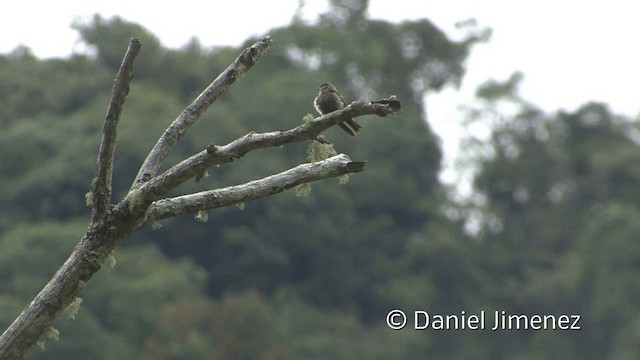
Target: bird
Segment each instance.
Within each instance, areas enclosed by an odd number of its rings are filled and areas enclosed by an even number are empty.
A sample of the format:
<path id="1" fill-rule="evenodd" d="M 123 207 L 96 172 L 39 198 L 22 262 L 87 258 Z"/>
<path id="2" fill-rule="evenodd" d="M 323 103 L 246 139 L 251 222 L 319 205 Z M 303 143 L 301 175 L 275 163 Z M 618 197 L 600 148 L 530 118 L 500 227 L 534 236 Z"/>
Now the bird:
<path id="1" fill-rule="evenodd" d="M 315 109 L 322 115 L 324 115 L 341 109 L 345 107 L 345 102 L 342 96 L 334 85 L 330 83 L 323 83 L 318 89 L 318 94 L 314 100 Z M 362 127 L 353 119 L 350 118 L 338 124 L 345 132 L 352 136 L 356 136 Z"/>

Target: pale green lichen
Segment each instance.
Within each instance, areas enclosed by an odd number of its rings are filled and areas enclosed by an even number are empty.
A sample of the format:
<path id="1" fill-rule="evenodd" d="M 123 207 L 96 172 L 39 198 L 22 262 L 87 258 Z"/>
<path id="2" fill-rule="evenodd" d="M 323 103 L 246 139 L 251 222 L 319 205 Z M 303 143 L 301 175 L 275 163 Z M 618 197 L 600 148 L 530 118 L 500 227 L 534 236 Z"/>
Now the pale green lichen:
<path id="1" fill-rule="evenodd" d="M 59 338 L 60 332 L 56 329 L 50 326 L 45 330 L 45 333 L 46 337 L 55 341 L 59 341 Z M 35 344 L 43 350 L 45 349 L 45 340 L 40 340 Z"/>
<path id="2" fill-rule="evenodd" d="M 59 337 L 60 333 L 57 329 L 51 326 L 49 326 L 45 331 L 47 337 L 55 341 L 59 341 Z"/>
<path id="3" fill-rule="evenodd" d="M 303 117 L 303 123 L 308 124 L 314 119 L 314 116 L 312 114 L 308 113 Z"/>
<path id="4" fill-rule="evenodd" d="M 308 156 L 308 160 L 311 162 L 316 162 L 325 160 L 330 157 L 337 155 L 337 153 L 332 144 L 325 144 L 318 141 L 312 141 L 309 145 L 307 152 Z"/>
<path id="5" fill-rule="evenodd" d="M 110 266 L 112 269 L 116 267 L 117 261 L 115 255 L 115 250 L 112 250 L 107 257 L 107 261 L 108 261 Z"/>
<path id="6" fill-rule="evenodd" d="M 198 211 L 195 216 L 195 219 L 200 222 L 207 222 L 208 220 L 208 212 L 203 210 L 199 211 Z"/>
<path id="7" fill-rule="evenodd" d="M 343 185 L 349 182 L 349 174 L 343 174 L 345 175 L 341 175 L 338 179 L 340 185 Z"/>
<path id="8" fill-rule="evenodd" d="M 308 196 L 312 189 L 312 187 L 310 183 L 302 183 L 304 184 L 297 185 L 295 188 L 295 193 L 297 197 L 304 197 Z"/>
<path id="9" fill-rule="evenodd" d="M 76 297 L 66 309 L 67 314 L 70 319 L 75 319 L 76 316 L 81 307 L 82 299 L 83 298 L 77 297 Z"/>

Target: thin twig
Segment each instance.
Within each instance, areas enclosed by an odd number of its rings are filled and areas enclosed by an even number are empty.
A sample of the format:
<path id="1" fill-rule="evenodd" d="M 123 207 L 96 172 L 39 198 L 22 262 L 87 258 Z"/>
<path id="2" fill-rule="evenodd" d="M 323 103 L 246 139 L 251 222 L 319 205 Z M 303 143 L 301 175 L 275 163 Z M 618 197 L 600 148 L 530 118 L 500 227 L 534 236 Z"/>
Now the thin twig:
<path id="1" fill-rule="evenodd" d="M 255 65 L 262 55 L 266 53 L 270 50 L 272 42 L 270 36 L 265 36 L 250 47 L 244 50 L 234 62 L 225 70 L 187 107 L 180 114 L 165 131 L 148 155 L 138 172 L 133 184 L 132 189 L 154 177 L 161 165 L 175 145 L 185 134 L 187 130 L 199 119 L 201 115 L 226 89 Z"/>
<path id="2" fill-rule="evenodd" d="M 92 209 L 92 221 L 96 222 L 104 215 L 111 201 L 113 169 L 113 164 L 117 133 L 117 127 L 126 97 L 129 91 L 131 81 L 133 77 L 133 64 L 135 59 L 139 52 L 141 46 L 140 41 L 136 38 L 131 38 L 129 45 L 114 81 L 111 97 L 103 127 L 103 134 L 96 166 L 96 175 L 92 183 L 91 195 Z"/>

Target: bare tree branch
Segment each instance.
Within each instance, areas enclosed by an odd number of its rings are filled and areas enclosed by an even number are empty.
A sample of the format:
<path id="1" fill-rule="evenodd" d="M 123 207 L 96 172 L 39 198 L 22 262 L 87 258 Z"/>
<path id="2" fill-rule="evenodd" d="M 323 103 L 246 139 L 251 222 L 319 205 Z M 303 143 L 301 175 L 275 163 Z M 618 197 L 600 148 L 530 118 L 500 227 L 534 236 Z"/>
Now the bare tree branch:
<path id="1" fill-rule="evenodd" d="M 291 143 L 314 139 L 321 133 L 330 127 L 350 118 L 373 114 L 380 116 L 385 116 L 389 114 L 398 114 L 400 105 L 392 106 L 375 102 L 357 101 L 340 110 L 316 118 L 310 122 L 291 129 L 264 133 L 250 133 L 223 146 L 210 145 L 204 150 L 186 159 L 139 187 L 140 192 L 149 202 L 159 200 L 162 194 L 165 194 L 210 167 L 219 164 L 231 162 L 235 158 L 243 157 L 249 151 L 267 147 L 276 147 Z"/>
<path id="2" fill-rule="evenodd" d="M 70 256 L 48 283 L 0 337 L 0 359 L 21 359 L 65 308 L 80 294 L 83 287 L 100 268 L 114 248 L 149 221 L 225 206 L 269 196 L 300 184 L 364 170 L 364 162 L 352 162 L 347 155 L 341 154 L 319 162 L 301 165 L 281 173 L 240 185 L 167 199 L 161 199 L 171 190 L 215 164 L 228 163 L 252 150 L 308 140 L 316 140 L 323 131 L 347 119 L 370 114 L 382 116 L 400 113 L 400 102 L 393 97 L 373 102 L 362 101 L 354 102 L 344 108 L 288 130 L 260 133 L 250 133 L 223 146 L 209 145 L 206 149 L 186 159 L 156 177 L 156 173 L 169 152 L 184 135 L 186 131 L 228 86 L 250 69 L 271 46 L 271 38 L 265 37 L 246 50 L 179 115 L 160 138 L 143 163 L 129 192 L 121 202 L 110 208 L 113 165 L 117 125 L 131 78 L 133 61 L 140 47 L 139 41 L 132 40 L 115 80 L 111 103 L 105 120 L 95 179 L 90 194 L 94 203 L 91 222 L 86 232 Z"/>
<path id="3" fill-rule="evenodd" d="M 203 112 L 232 84 L 254 66 L 260 57 L 269 51 L 271 47 L 272 41 L 269 36 L 265 36 L 250 47 L 244 50 L 234 62 L 224 71 L 187 107 L 180 114 L 165 131 L 148 155 L 141 167 L 132 185 L 133 188 L 155 176 L 157 171 L 175 145 L 185 134 L 188 128 L 192 126 L 200 117 Z"/>
<path id="4" fill-rule="evenodd" d="M 280 173 L 239 185 L 160 200 L 152 204 L 147 211 L 147 221 L 151 221 L 228 206 L 262 198 L 279 193 L 301 184 L 364 170 L 365 162 L 353 162 L 346 154 L 340 154 L 322 161 L 304 164 Z"/>
<path id="5" fill-rule="evenodd" d="M 90 193 L 92 206 L 92 221 L 96 221 L 103 216 L 111 201 L 112 187 L 113 165 L 117 134 L 117 127 L 125 100 L 130 88 L 130 83 L 133 76 L 133 63 L 140 49 L 141 45 L 138 39 L 132 38 L 130 42 L 113 84 L 111 99 L 108 108 L 103 127 L 103 134 L 96 166 L 96 175 L 92 183 L 92 188 Z"/>

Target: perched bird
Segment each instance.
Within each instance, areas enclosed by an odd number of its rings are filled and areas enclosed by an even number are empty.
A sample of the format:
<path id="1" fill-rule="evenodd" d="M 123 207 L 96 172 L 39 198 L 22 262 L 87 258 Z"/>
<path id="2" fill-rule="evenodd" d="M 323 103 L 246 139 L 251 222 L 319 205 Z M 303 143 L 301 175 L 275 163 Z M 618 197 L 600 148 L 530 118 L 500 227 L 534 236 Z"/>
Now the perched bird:
<path id="1" fill-rule="evenodd" d="M 319 91 L 317 96 L 314 101 L 314 105 L 317 111 L 322 115 L 330 113 L 345 107 L 345 101 L 334 85 L 330 83 L 323 83 L 318 89 Z M 351 136 L 355 136 L 362 127 L 353 119 L 348 119 L 338 125 Z"/>

